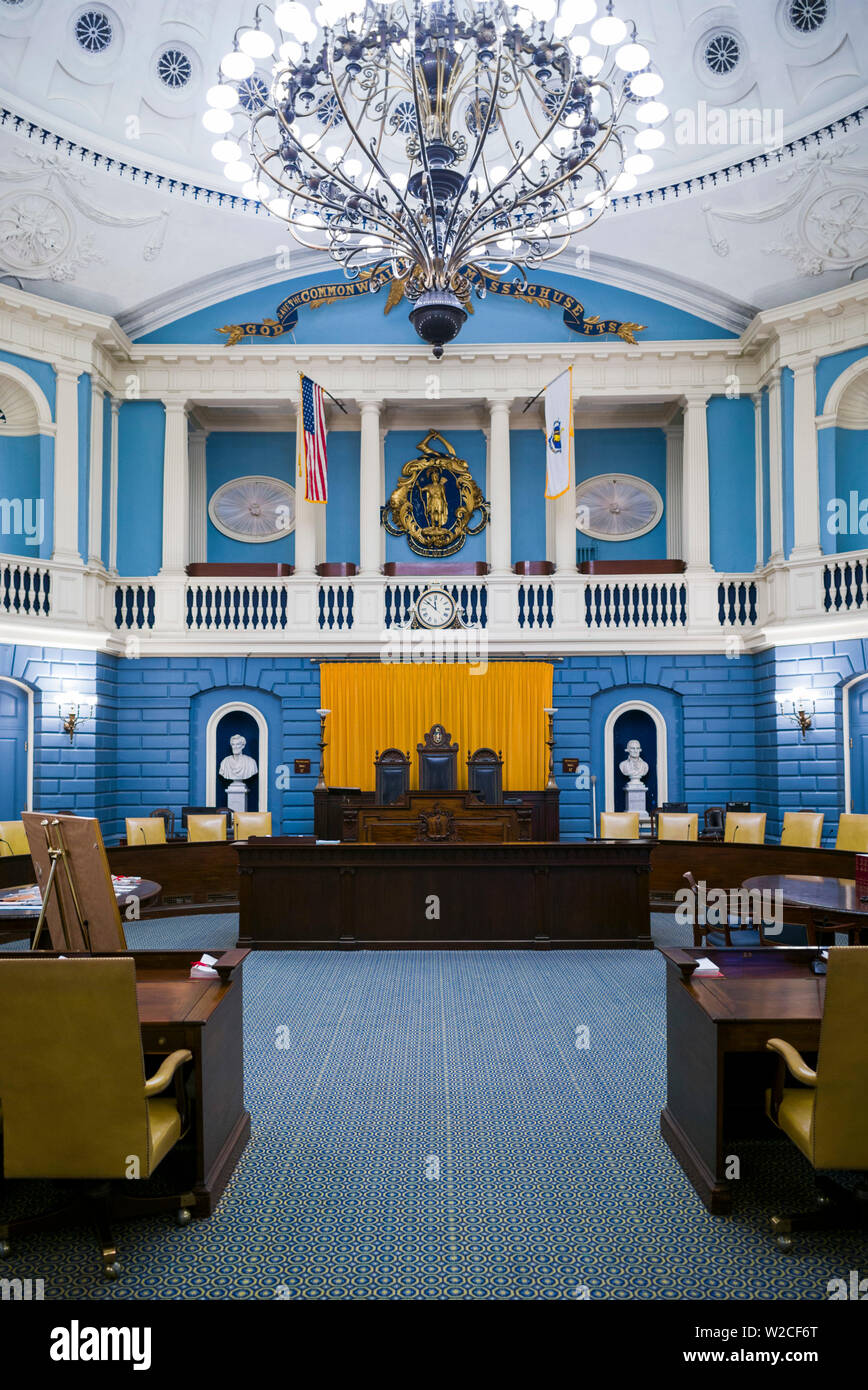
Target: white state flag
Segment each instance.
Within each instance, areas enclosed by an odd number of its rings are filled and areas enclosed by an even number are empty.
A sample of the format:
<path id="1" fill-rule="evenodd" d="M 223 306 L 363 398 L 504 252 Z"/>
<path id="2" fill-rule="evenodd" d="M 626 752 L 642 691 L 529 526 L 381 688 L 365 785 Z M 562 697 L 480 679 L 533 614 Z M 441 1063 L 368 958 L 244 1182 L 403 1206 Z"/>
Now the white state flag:
<path id="1" fill-rule="evenodd" d="M 570 460 L 572 440 L 572 368 L 568 368 L 545 388 L 546 474 L 545 498 L 550 499 L 560 497 L 568 490 L 570 482 Z"/>

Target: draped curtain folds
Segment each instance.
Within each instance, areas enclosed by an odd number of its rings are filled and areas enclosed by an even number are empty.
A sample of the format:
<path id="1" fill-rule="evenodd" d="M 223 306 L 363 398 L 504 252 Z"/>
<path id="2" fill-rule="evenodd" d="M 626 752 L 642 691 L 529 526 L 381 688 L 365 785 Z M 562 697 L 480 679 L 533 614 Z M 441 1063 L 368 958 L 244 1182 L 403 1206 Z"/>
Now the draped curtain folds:
<path id="1" fill-rule="evenodd" d="M 329 785 L 374 790 L 374 754 L 392 746 L 411 754 L 410 787 L 418 788 L 417 745 L 434 722 L 442 723 L 458 747 L 458 789 L 467 789 L 467 756 L 481 746 L 503 752 L 504 790 L 543 790 L 547 779 L 546 719 L 544 709 L 552 705 L 553 667 L 544 662 L 496 662 L 479 675 L 469 664 L 389 664 L 371 663 L 322 663 L 321 668 L 321 703 L 330 710 L 327 727 L 326 773 Z"/>

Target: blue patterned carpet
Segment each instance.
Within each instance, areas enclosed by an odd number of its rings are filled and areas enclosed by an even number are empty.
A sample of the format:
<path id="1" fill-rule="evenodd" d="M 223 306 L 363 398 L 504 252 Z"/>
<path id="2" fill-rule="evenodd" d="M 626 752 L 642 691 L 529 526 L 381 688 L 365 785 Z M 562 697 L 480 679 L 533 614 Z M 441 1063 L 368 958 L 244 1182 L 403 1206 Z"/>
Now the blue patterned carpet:
<path id="1" fill-rule="evenodd" d="M 766 1231 L 769 1214 L 813 1202 L 808 1167 L 783 1139 L 741 1145 L 743 1177 L 732 1218 L 710 1217 L 658 1134 L 665 1087 L 663 961 L 656 953 L 623 951 L 485 952 L 254 952 L 245 964 L 246 1096 L 253 1119 L 253 1137 L 214 1217 L 180 1229 L 164 1216 L 118 1227 L 123 1274 L 116 1284 L 102 1282 L 97 1251 L 83 1228 L 21 1241 L 2 1274 L 44 1279 L 46 1299 L 555 1299 L 582 1296 L 611 1299 L 825 1299 L 827 1281 L 865 1266 L 865 1244 L 857 1234 L 804 1234 L 790 1257 L 780 1254 Z M 235 940 L 233 917 L 142 922 L 129 931 L 130 946 L 227 946 Z M 656 919 L 660 943 L 680 939 L 671 918 Z M 26 1184 L 15 1195 L 42 1206 L 44 1185 Z M 575 1047 L 578 1026 L 589 1029 L 587 1049 Z M 277 1030 L 286 1027 L 290 1046 L 276 1047 Z"/>

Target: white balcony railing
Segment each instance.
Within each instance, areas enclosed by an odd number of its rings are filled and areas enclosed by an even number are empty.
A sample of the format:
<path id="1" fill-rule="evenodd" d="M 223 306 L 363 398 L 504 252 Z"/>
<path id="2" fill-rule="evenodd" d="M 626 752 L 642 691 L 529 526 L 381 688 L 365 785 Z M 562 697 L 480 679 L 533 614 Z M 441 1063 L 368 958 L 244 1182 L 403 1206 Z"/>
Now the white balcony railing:
<path id="1" fill-rule="evenodd" d="M 378 576 L 333 579 L 299 575 L 276 579 L 198 578 L 164 574 L 151 578 L 117 578 L 95 569 L 0 556 L 0 640 L 81 642 L 84 628 L 89 643 L 117 650 L 230 653 L 252 650 L 312 654 L 322 650 L 371 652 L 408 625 L 417 599 L 432 582 L 450 590 L 467 627 L 485 635 L 490 651 L 575 651 L 658 646 L 667 640 L 680 649 L 725 648 L 733 633 L 758 646 L 830 634 L 848 636 L 863 630 L 868 606 L 868 551 L 799 561 L 750 574 L 718 574 L 711 571 L 669 575 L 591 576 L 570 573 L 541 577 L 506 575 L 400 579 Z"/>

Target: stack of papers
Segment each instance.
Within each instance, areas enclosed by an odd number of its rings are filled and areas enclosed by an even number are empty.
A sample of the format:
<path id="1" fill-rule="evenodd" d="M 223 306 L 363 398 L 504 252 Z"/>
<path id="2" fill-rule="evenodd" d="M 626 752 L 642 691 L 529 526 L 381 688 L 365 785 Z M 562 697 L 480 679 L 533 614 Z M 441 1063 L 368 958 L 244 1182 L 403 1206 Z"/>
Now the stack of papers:
<path id="1" fill-rule="evenodd" d="M 190 976 L 191 979 L 196 979 L 219 978 L 218 973 L 214 967 L 218 959 L 207 954 L 203 954 L 200 960 L 196 961 L 191 967 Z"/>
<path id="2" fill-rule="evenodd" d="M 711 959 L 706 957 L 700 957 L 697 961 L 696 969 L 692 973 L 692 977 L 703 977 L 708 978 L 719 977 L 723 977 L 723 973 Z"/>

